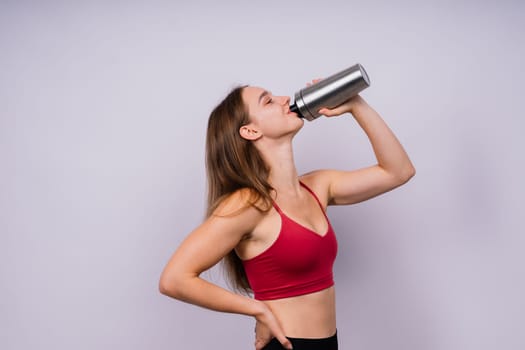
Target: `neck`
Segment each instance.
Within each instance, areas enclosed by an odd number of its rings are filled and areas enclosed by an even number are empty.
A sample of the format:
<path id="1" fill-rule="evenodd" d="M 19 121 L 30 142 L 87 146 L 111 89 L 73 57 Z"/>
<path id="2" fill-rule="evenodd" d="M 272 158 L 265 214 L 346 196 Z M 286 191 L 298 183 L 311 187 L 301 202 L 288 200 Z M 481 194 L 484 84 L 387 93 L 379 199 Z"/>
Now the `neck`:
<path id="1" fill-rule="evenodd" d="M 269 182 L 278 193 L 287 194 L 297 194 L 300 190 L 300 186 L 294 160 L 291 139 L 290 141 L 272 145 L 259 148 L 260 151 L 265 161 L 270 166 Z"/>

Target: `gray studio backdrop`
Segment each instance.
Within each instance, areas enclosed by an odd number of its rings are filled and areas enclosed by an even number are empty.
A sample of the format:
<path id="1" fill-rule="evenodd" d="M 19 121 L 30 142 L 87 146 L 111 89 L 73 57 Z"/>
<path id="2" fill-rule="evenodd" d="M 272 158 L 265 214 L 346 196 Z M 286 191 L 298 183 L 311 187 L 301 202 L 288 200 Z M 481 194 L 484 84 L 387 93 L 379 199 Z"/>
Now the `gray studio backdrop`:
<path id="1" fill-rule="evenodd" d="M 324 77 L 358 62 L 367 69 L 373 85 L 361 95 L 384 117 L 410 154 L 418 173 L 406 186 L 364 203 L 347 207 L 330 207 L 328 212 L 341 244 L 335 271 L 338 300 L 338 324 L 341 349 L 516 350 L 525 348 L 524 215 L 524 110 L 523 106 L 525 7 L 522 2 L 437 1 L 433 2 L 351 1 L 227 2 L 48 2 L 0 1 L 0 235 L 0 348 L 6 350 L 47 349 L 252 349 L 254 321 L 246 316 L 216 313 L 161 296 L 157 285 L 160 272 L 177 245 L 203 219 L 205 195 L 204 152 L 205 127 L 210 110 L 235 84 L 264 86 L 274 93 L 291 95 L 313 78 Z M 318 168 L 352 169 L 374 163 L 373 153 L 363 133 L 350 115 L 306 123 L 295 142 L 296 160 L 301 173 Z M 223 285 L 221 269 L 215 268 L 204 277 Z"/>

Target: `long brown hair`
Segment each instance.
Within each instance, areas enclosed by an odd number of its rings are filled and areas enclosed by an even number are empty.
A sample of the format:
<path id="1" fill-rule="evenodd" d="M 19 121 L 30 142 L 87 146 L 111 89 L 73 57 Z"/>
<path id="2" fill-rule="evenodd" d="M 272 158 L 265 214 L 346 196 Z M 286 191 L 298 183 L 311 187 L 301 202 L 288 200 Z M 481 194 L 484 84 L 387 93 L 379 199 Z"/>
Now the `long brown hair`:
<path id="1" fill-rule="evenodd" d="M 239 131 L 240 127 L 250 122 L 248 110 L 242 99 L 242 93 L 244 86 L 238 86 L 233 89 L 220 104 L 216 106 L 209 117 L 206 140 L 206 166 L 208 185 L 207 211 L 206 217 L 213 215 L 215 210 L 222 201 L 235 192 L 241 189 L 250 189 L 250 195 L 244 208 L 251 206 L 255 207 L 259 210 L 266 211 L 270 209 L 272 201 L 271 193 L 273 189 L 268 182 L 269 168 L 252 142 L 241 137 Z M 250 292 L 251 289 L 242 262 L 234 250 L 225 256 L 223 261 L 228 280 L 233 288 L 239 291 Z"/>

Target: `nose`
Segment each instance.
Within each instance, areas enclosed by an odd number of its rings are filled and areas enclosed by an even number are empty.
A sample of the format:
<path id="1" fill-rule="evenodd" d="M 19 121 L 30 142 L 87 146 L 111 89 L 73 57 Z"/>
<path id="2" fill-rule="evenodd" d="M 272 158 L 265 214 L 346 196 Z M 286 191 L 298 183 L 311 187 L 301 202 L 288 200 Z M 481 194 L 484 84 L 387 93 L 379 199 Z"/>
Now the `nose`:
<path id="1" fill-rule="evenodd" d="M 283 104 L 289 105 L 290 103 L 290 97 L 288 96 L 281 96 L 282 101 L 282 105 Z"/>

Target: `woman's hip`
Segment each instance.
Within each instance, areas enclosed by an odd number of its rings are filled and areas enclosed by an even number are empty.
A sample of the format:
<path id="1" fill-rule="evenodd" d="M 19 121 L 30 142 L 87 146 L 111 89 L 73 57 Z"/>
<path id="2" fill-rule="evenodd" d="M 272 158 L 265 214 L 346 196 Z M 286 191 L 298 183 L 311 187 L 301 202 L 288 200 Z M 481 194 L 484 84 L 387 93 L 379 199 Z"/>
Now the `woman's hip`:
<path id="1" fill-rule="evenodd" d="M 292 344 L 294 350 L 337 350 L 338 348 L 337 331 L 333 336 L 325 338 L 297 338 L 287 337 Z M 285 349 L 275 337 L 261 350 L 283 350 Z"/>

